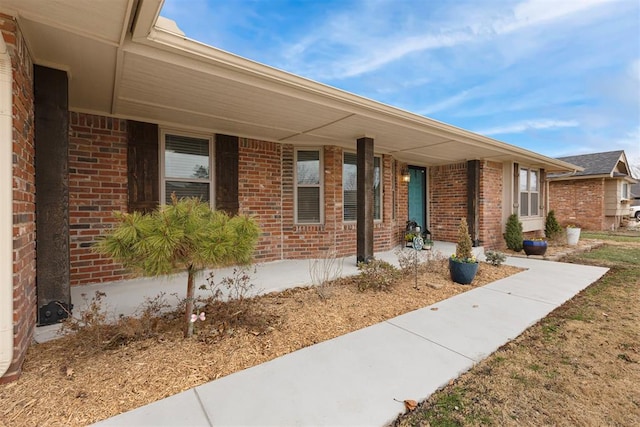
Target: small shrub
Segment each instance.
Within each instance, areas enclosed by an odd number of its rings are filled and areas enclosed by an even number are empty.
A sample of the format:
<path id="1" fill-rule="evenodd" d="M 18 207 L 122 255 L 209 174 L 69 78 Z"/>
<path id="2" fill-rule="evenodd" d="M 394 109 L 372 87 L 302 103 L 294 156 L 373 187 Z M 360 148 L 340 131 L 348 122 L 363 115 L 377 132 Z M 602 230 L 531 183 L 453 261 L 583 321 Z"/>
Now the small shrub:
<path id="1" fill-rule="evenodd" d="M 552 210 L 550 210 L 546 217 L 545 224 L 545 236 L 551 240 L 555 240 L 559 238 L 563 232 L 563 228 L 560 225 L 555 216 L 555 212 Z"/>
<path id="2" fill-rule="evenodd" d="M 338 258 L 337 253 L 335 249 L 327 250 L 321 259 L 310 260 L 309 265 L 309 271 L 312 283 L 315 287 L 316 291 L 322 300 L 329 298 L 331 293 L 330 286 L 337 278 L 341 277 L 343 266 L 343 262 L 341 258 Z"/>
<path id="3" fill-rule="evenodd" d="M 86 308 L 76 314 L 80 316 L 74 316 L 69 312 L 67 318 L 62 321 L 60 333 L 64 334 L 72 332 L 78 335 L 82 335 L 83 341 L 87 342 L 89 347 L 101 346 L 106 333 L 105 329 L 109 327 L 108 316 L 107 312 L 103 307 L 103 298 L 107 296 L 104 292 L 96 291 L 93 297 L 89 300 L 86 294 L 82 294 L 82 297 L 85 302 Z"/>
<path id="4" fill-rule="evenodd" d="M 511 214 L 508 219 L 506 226 L 505 239 L 507 247 L 508 248 L 516 252 L 520 252 L 523 248 L 523 229 L 522 224 L 519 220 L 517 214 Z"/>
<path id="5" fill-rule="evenodd" d="M 485 252 L 485 257 L 487 262 L 495 266 L 499 267 L 502 263 L 506 261 L 506 256 L 503 252 L 489 250 Z"/>
<path id="6" fill-rule="evenodd" d="M 358 266 L 360 272 L 356 279 L 357 286 L 359 291 L 363 292 L 369 289 L 381 291 L 389 291 L 394 284 L 401 278 L 401 271 L 386 261 L 374 259 L 367 263 L 359 263 Z"/>
<path id="7" fill-rule="evenodd" d="M 209 290 L 211 294 L 211 298 L 215 300 L 235 300 L 242 301 L 250 296 L 255 285 L 251 283 L 252 279 L 250 270 L 252 266 L 246 265 L 234 267 L 230 276 L 223 277 L 218 281 L 216 281 L 214 272 L 210 272 L 206 279 L 207 284 L 199 286 L 201 290 Z M 256 269 L 253 265 L 253 272 L 255 275 Z"/>
<path id="8" fill-rule="evenodd" d="M 103 299 L 107 294 L 96 290 L 94 297 L 90 300 L 83 294 L 82 296 L 86 303 L 86 308 L 79 312 L 76 317 L 70 315 L 62 324 L 61 333 L 73 333 L 78 346 L 89 352 L 96 352 L 109 349 L 132 342 L 156 336 L 168 325 L 170 315 L 162 314 L 171 306 L 165 301 L 164 292 L 153 298 L 146 298 L 144 302 L 134 316 L 122 316 L 110 318 L 107 311 L 103 306 Z"/>
<path id="9" fill-rule="evenodd" d="M 413 272 L 416 267 L 421 267 L 429 261 L 431 256 L 431 251 L 417 251 L 412 248 L 401 248 L 395 251 L 396 256 L 397 256 L 400 269 L 403 273 Z"/>
<path id="10" fill-rule="evenodd" d="M 456 251 L 455 258 L 463 262 L 473 259 L 472 248 L 472 243 L 467 223 L 466 218 L 462 217 L 460 221 L 458 228 L 458 237 L 456 247 Z"/>
<path id="11" fill-rule="evenodd" d="M 251 266 L 238 266 L 233 269 L 231 276 L 223 277 L 217 281 L 212 271 L 206 279 L 207 283 L 200 286 L 200 290 L 209 290 L 210 294 L 207 298 L 199 298 L 195 303 L 195 313 L 205 313 L 204 320 L 198 315 L 193 323 L 198 327 L 197 335 L 200 340 L 205 341 L 215 340 L 224 335 L 233 335 L 236 330 L 243 329 L 255 334 L 263 333 L 274 322 L 277 316 L 267 312 L 255 303 L 255 294 L 259 293 L 252 282 Z M 257 270 L 254 265 L 253 274 Z"/>

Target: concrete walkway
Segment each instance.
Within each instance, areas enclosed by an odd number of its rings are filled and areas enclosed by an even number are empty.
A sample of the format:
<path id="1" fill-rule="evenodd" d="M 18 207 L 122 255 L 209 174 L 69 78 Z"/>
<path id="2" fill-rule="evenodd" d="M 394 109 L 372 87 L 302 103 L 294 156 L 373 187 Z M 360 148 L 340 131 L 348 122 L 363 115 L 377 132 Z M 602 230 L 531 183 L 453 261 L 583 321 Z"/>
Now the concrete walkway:
<path id="1" fill-rule="evenodd" d="M 506 263 L 529 269 L 515 275 L 472 290 L 436 304 L 295 352 L 98 423 L 102 426 L 380 426 L 391 421 L 404 410 L 403 404 L 394 400 L 422 400 L 512 339 L 606 273 L 606 268 L 511 257 Z M 288 262 L 280 265 L 276 279 L 280 284 L 296 270 Z M 446 255 L 449 248 L 445 245 L 438 248 Z M 393 258 L 393 253 L 386 253 L 384 257 Z"/>

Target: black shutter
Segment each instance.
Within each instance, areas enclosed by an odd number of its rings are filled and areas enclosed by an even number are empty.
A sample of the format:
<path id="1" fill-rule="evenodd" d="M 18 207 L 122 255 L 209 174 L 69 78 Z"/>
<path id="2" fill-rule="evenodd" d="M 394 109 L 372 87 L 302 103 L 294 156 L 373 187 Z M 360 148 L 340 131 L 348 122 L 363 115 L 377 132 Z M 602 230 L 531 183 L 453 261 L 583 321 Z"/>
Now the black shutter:
<path id="1" fill-rule="evenodd" d="M 474 247 L 480 246 L 479 235 L 479 215 L 480 193 L 480 160 L 469 160 L 467 163 L 467 220 L 469 228 L 469 232 Z"/>
<path id="2" fill-rule="evenodd" d="M 216 163 L 215 173 L 216 181 L 215 185 L 216 203 L 216 209 L 224 211 L 231 215 L 237 215 L 239 208 L 238 188 L 239 162 L 239 152 L 238 148 L 239 138 L 235 136 L 217 134 L 215 143 Z"/>
<path id="3" fill-rule="evenodd" d="M 547 175 L 545 169 L 541 168 L 540 170 L 539 187 L 539 204 L 541 208 L 540 213 L 545 217 L 548 211 L 548 207 L 546 204 L 546 187 Z"/>
<path id="4" fill-rule="evenodd" d="M 158 125 L 128 120 L 127 124 L 128 134 L 128 148 L 127 152 L 128 174 L 128 212 L 138 211 L 149 212 L 155 209 L 159 204 L 159 152 Z"/>

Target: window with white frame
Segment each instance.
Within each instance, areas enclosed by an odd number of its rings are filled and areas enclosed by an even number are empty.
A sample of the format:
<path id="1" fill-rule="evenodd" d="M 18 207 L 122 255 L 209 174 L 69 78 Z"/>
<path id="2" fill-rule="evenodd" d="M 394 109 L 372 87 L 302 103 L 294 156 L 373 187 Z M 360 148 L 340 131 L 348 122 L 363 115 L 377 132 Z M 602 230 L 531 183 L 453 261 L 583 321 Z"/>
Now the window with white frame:
<path id="1" fill-rule="evenodd" d="M 539 216 L 540 193 L 539 170 L 535 169 L 520 168 L 519 177 L 520 209 L 520 216 L 524 217 L 533 216 Z"/>
<path id="2" fill-rule="evenodd" d="M 345 221 L 355 221 L 357 218 L 357 155 L 353 153 L 344 152 L 343 167 L 343 217 Z M 374 198 L 373 202 L 374 208 L 374 220 L 381 220 L 382 207 L 381 204 L 382 197 L 381 188 L 382 188 L 381 181 L 382 174 L 381 167 L 381 158 L 378 156 L 374 156 L 374 184 L 373 182 Z"/>
<path id="3" fill-rule="evenodd" d="M 213 185 L 211 172 L 213 143 L 211 137 L 199 136 L 169 132 L 163 132 L 161 144 L 162 168 L 162 203 L 170 202 L 173 192 L 179 199 L 186 197 L 196 197 L 208 202 L 212 200 L 212 189 Z"/>
<path id="4" fill-rule="evenodd" d="M 320 150 L 301 149 L 295 152 L 295 177 L 296 223 L 322 223 L 322 158 Z"/>
<path id="5" fill-rule="evenodd" d="M 629 187 L 627 183 L 622 183 L 622 200 L 626 200 L 629 199 Z"/>

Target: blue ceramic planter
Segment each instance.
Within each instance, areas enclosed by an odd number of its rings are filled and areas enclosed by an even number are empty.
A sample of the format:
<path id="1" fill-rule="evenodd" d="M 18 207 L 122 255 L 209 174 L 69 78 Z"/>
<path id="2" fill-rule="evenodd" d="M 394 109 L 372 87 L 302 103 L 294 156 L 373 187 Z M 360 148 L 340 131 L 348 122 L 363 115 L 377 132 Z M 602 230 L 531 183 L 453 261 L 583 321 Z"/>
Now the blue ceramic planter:
<path id="1" fill-rule="evenodd" d="M 539 240 L 523 240 L 523 248 L 527 256 L 532 255 L 540 255 L 540 256 L 545 254 L 547 249 L 547 241 Z"/>
<path id="2" fill-rule="evenodd" d="M 473 280 L 477 272 L 479 264 L 477 262 L 473 263 L 467 263 L 459 262 L 449 258 L 449 267 L 451 278 L 455 283 L 464 284 L 470 284 Z"/>

